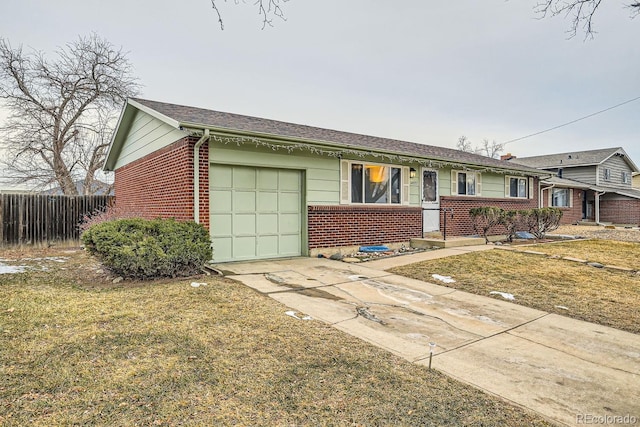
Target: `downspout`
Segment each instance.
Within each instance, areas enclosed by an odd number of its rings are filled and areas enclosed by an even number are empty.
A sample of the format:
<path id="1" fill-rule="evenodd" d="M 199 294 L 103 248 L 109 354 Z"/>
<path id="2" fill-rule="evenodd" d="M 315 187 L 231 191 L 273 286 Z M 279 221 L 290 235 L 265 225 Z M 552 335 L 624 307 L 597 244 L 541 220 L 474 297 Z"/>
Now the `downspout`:
<path id="1" fill-rule="evenodd" d="M 551 184 L 550 186 L 542 188 L 540 181 L 539 183 L 539 203 L 538 207 L 541 208 L 543 208 L 543 192 L 547 190 L 549 190 L 555 187 L 555 184 Z"/>
<path id="2" fill-rule="evenodd" d="M 200 194 L 199 184 L 200 174 L 199 155 L 200 147 L 204 144 L 209 141 L 210 137 L 210 133 L 209 129 L 204 129 L 204 132 L 202 136 L 196 143 L 194 147 L 194 156 L 193 160 L 194 172 L 193 192 L 194 198 L 194 222 L 200 223 Z"/>
<path id="3" fill-rule="evenodd" d="M 600 196 L 606 194 L 606 190 L 602 192 L 595 192 L 595 220 L 596 224 L 600 224 L 600 211 L 599 213 L 600 205 Z"/>

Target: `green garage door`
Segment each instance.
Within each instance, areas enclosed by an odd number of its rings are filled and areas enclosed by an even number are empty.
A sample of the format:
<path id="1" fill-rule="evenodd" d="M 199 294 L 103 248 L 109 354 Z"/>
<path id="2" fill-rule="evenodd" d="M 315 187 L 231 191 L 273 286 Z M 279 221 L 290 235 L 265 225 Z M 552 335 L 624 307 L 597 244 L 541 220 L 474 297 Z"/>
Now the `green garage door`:
<path id="1" fill-rule="evenodd" d="M 300 171 L 224 165 L 212 165 L 210 172 L 210 222 L 214 253 L 214 260 L 219 262 L 280 257 L 297 256 L 301 255 L 301 230 L 302 188 Z"/>

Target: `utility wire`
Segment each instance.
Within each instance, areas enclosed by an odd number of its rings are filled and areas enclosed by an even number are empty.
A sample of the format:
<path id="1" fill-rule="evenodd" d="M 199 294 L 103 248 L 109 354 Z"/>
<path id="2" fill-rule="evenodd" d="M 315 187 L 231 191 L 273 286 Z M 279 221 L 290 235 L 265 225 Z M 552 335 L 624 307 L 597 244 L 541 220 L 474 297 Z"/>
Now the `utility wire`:
<path id="1" fill-rule="evenodd" d="M 577 119 L 571 121 L 563 124 L 559 125 L 537 132 L 521 137 L 510 140 L 502 143 L 503 146 L 510 143 L 518 141 L 535 136 L 561 128 L 586 119 L 605 112 L 621 106 L 632 102 L 640 99 L 640 96 L 631 99 L 623 102 L 613 106 L 599 111 Z"/>

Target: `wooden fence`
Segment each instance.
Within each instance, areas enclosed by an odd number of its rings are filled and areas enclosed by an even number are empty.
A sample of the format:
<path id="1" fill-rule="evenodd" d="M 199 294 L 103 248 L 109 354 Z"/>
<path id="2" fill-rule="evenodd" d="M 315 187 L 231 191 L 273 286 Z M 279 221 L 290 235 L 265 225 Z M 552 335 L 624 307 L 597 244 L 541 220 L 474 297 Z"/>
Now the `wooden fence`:
<path id="1" fill-rule="evenodd" d="M 78 241 L 80 236 L 79 225 L 85 215 L 93 213 L 97 210 L 101 210 L 112 204 L 116 198 L 112 196 L 72 196 L 21 194 L 0 194 L 0 222 L 2 226 L 0 230 L 0 245 L 45 244 L 56 242 Z"/>

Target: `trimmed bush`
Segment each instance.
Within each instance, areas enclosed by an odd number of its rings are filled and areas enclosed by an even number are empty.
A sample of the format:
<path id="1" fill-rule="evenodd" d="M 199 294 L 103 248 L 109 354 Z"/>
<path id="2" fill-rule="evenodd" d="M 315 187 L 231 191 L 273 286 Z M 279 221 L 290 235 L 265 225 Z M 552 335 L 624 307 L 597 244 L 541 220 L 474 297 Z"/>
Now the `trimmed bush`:
<path id="1" fill-rule="evenodd" d="M 204 264 L 212 258 L 210 235 L 204 227 L 194 222 L 179 222 L 172 219 L 143 220 L 137 217 L 104 222 L 93 225 L 82 234 L 82 240 L 87 250 L 99 259 L 102 264 L 115 273 L 125 277 L 143 279 L 149 279 L 159 277 L 183 277 L 200 273 Z"/>
<path id="2" fill-rule="evenodd" d="M 547 232 L 557 229 L 563 214 L 562 210 L 558 208 L 539 208 L 524 210 L 505 210 L 495 207 L 480 207 L 470 209 L 469 213 L 474 231 L 485 238 L 485 243 L 489 243 L 488 236 L 489 232 L 495 227 L 500 225 L 504 226 L 507 232 L 508 241 L 512 241 L 516 232 L 525 230 L 533 234 L 536 238 L 540 239 L 544 238 Z"/>
<path id="3" fill-rule="evenodd" d="M 544 238 L 547 232 L 555 230 L 559 227 L 563 212 L 559 208 L 545 207 L 547 208 L 533 209 L 532 216 L 536 219 L 531 222 L 535 225 L 529 231 L 540 239 Z"/>
<path id="4" fill-rule="evenodd" d="M 470 209 L 470 216 L 473 228 L 475 232 L 483 236 L 487 245 L 489 243 L 488 232 L 497 225 L 503 224 L 506 213 L 502 208 L 494 207 L 480 207 Z"/>

